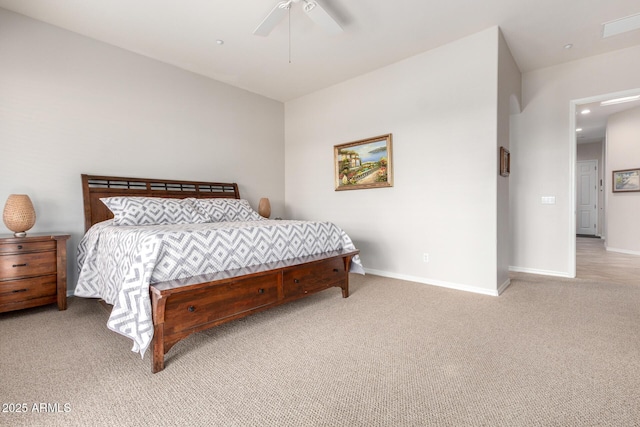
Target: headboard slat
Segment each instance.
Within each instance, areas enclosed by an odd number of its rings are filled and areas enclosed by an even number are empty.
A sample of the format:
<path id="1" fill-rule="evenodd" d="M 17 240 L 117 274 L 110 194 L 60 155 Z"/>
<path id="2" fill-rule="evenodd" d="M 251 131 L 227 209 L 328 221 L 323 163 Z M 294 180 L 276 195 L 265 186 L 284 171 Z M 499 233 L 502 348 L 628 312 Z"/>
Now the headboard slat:
<path id="1" fill-rule="evenodd" d="M 238 187 L 236 183 L 224 183 L 189 181 L 168 180 L 103 176 L 81 174 L 85 217 L 85 231 L 95 224 L 114 217 L 112 213 L 99 199 L 104 197 L 127 196 L 161 197 L 168 198 L 240 198 Z"/>

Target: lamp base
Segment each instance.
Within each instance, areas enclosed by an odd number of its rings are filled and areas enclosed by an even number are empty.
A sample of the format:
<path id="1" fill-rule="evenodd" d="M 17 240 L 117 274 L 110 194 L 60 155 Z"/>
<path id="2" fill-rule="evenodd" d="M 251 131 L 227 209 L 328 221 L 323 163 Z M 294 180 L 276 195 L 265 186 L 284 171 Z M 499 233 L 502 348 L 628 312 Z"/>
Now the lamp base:
<path id="1" fill-rule="evenodd" d="M 23 231 L 24 232 L 14 232 L 14 236 L 17 237 L 25 237 L 27 233 Z"/>
<path id="2" fill-rule="evenodd" d="M 265 218 L 269 218 L 271 214 L 271 211 L 270 202 L 268 198 L 261 198 L 259 202 L 258 212 L 261 216 Z"/>

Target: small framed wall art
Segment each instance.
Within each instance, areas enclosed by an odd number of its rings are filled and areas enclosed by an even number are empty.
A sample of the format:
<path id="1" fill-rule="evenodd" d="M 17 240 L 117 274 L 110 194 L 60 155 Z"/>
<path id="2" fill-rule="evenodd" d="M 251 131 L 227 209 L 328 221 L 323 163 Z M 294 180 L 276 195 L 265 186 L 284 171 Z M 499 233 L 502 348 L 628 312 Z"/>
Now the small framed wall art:
<path id="1" fill-rule="evenodd" d="M 640 168 L 636 169 L 632 169 L 613 171 L 613 192 L 636 192 L 640 191 Z"/>
<path id="2" fill-rule="evenodd" d="M 500 175 L 504 177 L 508 177 L 510 173 L 510 152 L 504 147 L 500 147 L 500 155 L 499 153 L 500 159 L 500 172 L 499 170 Z"/>
<path id="3" fill-rule="evenodd" d="M 335 187 L 335 191 L 386 187 L 393 187 L 392 148 L 392 133 L 375 137 L 334 146 Z"/>

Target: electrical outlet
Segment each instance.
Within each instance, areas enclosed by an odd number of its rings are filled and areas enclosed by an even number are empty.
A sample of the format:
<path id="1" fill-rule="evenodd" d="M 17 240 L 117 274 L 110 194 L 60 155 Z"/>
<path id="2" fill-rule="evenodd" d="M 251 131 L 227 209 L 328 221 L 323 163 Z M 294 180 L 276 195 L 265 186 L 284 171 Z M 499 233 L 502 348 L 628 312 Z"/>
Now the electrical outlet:
<path id="1" fill-rule="evenodd" d="M 429 254 L 427 253 L 423 253 L 423 261 L 424 263 L 428 263 L 429 261 Z"/>

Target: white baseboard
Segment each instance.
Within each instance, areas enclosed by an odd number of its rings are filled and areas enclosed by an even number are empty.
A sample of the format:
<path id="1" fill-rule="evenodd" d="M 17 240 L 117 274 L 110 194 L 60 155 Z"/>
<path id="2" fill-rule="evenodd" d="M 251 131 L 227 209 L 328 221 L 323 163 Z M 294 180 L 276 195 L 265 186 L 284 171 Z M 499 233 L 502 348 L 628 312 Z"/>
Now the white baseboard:
<path id="1" fill-rule="evenodd" d="M 511 284 L 511 280 L 509 279 L 507 279 L 503 284 L 499 286 L 497 291 L 499 296 L 500 295 L 501 295 L 507 287 Z"/>
<path id="2" fill-rule="evenodd" d="M 574 278 L 565 272 L 561 272 L 545 270 L 526 268 L 522 267 L 510 266 L 508 271 L 543 275 L 560 277 L 569 278 Z"/>
<path id="3" fill-rule="evenodd" d="M 638 251 L 633 251 L 624 249 L 620 249 L 608 247 L 604 248 L 608 251 L 613 252 L 626 254 L 635 255 L 640 255 L 640 252 Z"/>
<path id="4" fill-rule="evenodd" d="M 430 285 L 481 294 L 492 296 L 498 296 L 502 289 L 507 287 L 510 281 L 508 280 L 497 290 L 491 290 L 468 285 L 459 284 L 420 277 L 394 273 L 384 271 L 365 268 L 365 273 L 385 277 L 414 282 Z"/>

